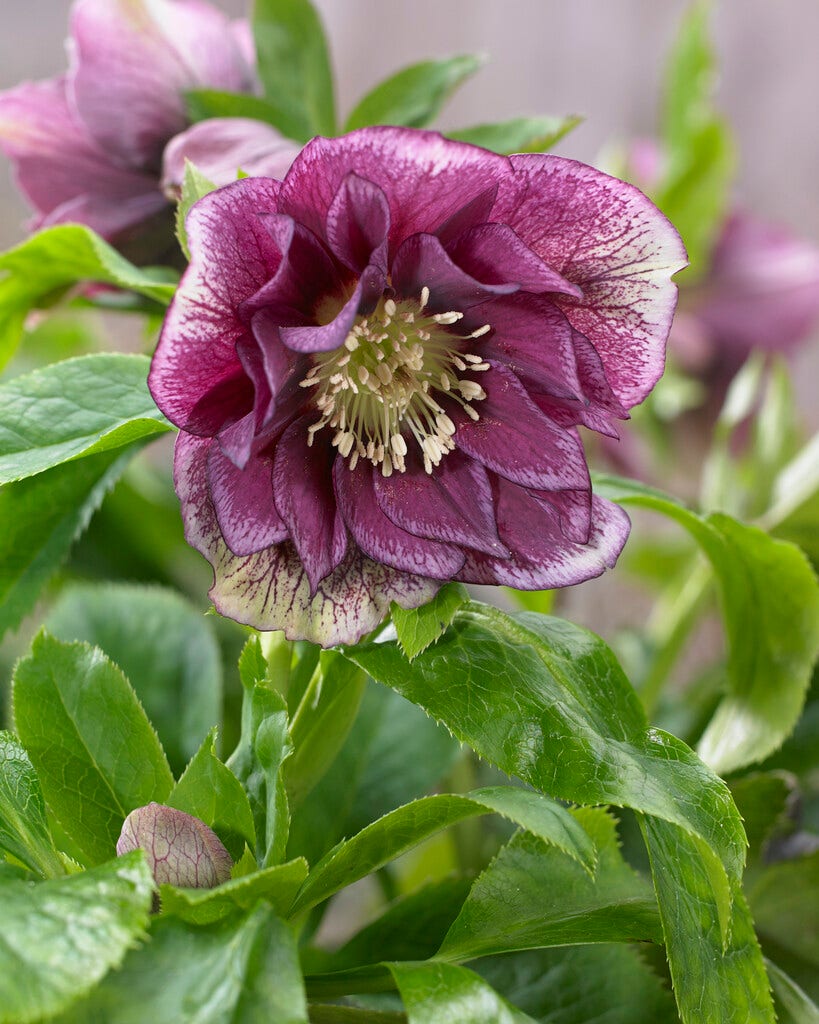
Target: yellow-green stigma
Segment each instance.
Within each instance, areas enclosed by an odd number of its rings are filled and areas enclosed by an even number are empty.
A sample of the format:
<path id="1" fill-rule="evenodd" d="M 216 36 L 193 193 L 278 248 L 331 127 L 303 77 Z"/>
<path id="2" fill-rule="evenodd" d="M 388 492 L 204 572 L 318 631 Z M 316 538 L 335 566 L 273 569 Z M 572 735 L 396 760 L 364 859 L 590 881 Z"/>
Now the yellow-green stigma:
<path id="1" fill-rule="evenodd" d="M 317 388 L 315 403 L 322 417 L 308 428 L 310 445 L 316 432 L 326 427 L 336 430 L 331 442 L 354 469 L 360 458 L 368 460 L 388 478 L 394 470 L 404 473 L 408 444 L 414 439 L 421 453 L 426 473 L 431 473 L 446 453 L 454 449 L 455 425 L 435 396 L 444 395 L 458 403 L 473 420 L 480 418 L 471 403 L 485 399 L 485 392 L 479 384 L 460 375 L 488 370 L 490 365 L 474 353 L 462 351 L 468 340 L 481 337 L 491 329 L 488 324 L 463 337 L 448 329 L 464 317 L 461 312 L 425 313 L 430 291 L 423 287 L 420 300 L 382 299 L 373 313 L 358 320 L 339 349 L 319 355 L 300 386 Z"/>

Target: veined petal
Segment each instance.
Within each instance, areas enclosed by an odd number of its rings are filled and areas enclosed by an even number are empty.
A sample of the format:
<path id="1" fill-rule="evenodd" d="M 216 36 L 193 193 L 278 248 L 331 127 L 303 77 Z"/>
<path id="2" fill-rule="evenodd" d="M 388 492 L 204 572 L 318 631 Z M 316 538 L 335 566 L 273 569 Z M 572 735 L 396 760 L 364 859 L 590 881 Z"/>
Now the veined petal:
<path id="1" fill-rule="evenodd" d="M 491 219 L 508 223 L 549 266 L 583 289 L 582 301 L 558 299 L 571 323 L 588 338 L 600 356 L 613 391 L 628 409 L 644 399 L 663 371 L 665 346 L 676 303 L 677 290 L 670 277 L 686 265 L 685 249 L 674 227 L 638 189 L 575 161 L 547 155 L 526 154 L 510 158 L 515 173 L 502 181 Z"/>
<path id="2" fill-rule="evenodd" d="M 175 457 L 175 484 L 181 503 L 187 541 L 207 558 L 214 570 L 214 583 L 209 594 L 221 614 L 263 630 L 283 630 L 289 640 L 304 639 L 326 647 L 355 642 L 380 624 L 393 601 L 406 608 L 414 608 L 431 600 L 441 582 L 394 570 L 367 558 L 352 546 L 342 564 L 320 584 L 315 594 L 311 596 L 309 582 L 294 547 L 286 542 L 240 558 L 230 552 L 220 531 L 207 484 L 207 455 L 213 442 L 182 433 L 177 437 Z"/>
<path id="3" fill-rule="evenodd" d="M 326 237 L 331 250 L 346 267 L 358 274 L 372 264 L 386 275 L 387 267 L 387 240 L 390 223 L 389 204 L 381 188 L 351 172 L 343 180 L 328 210 L 326 224 Z"/>
<path id="4" fill-rule="evenodd" d="M 249 555 L 286 540 L 288 535 L 287 527 L 278 514 L 273 501 L 273 461 L 267 457 L 251 457 L 243 469 L 239 469 L 222 451 L 218 443 L 210 443 L 207 464 L 207 482 L 220 531 L 232 554 L 239 556 Z"/>

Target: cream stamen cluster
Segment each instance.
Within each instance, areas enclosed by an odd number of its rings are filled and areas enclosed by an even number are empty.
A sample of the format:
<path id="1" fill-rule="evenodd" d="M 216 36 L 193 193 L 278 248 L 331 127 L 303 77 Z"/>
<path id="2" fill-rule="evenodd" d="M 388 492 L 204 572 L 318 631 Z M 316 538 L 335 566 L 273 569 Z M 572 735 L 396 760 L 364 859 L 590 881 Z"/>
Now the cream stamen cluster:
<path id="1" fill-rule="evenodd" d="M 462 337 L 449 329 L 464 317 L 461 312 L 425 313 L 430 291 L 424 287 L 419 301 L 382 299 L 373 314 L 359 319 L 340 348 L 319 356 L 300 386 L 317 388 L 315 403 L 322 417 L 309 427 L 309 445 L 318 431 L 328 426 L 336 431 L 331 442 L 354 469 L 360 458 L 367 459 L 388 478 L 394 470 L 404 472 L 408 440 L 414 439 L 421 452 L 426 473 L 431 473 L 447 452 L 454 449 L 455 426 L 435 395 L 445 395 L 459 404 L 474 421 L 479 416 L 471 404 L 487 397 L 479 383 L 459 375 L 488 370 L 490 365 L 479 356 L 462 350 L 469 339 L 479 338 L 491 329 L 488 324 Z"/>

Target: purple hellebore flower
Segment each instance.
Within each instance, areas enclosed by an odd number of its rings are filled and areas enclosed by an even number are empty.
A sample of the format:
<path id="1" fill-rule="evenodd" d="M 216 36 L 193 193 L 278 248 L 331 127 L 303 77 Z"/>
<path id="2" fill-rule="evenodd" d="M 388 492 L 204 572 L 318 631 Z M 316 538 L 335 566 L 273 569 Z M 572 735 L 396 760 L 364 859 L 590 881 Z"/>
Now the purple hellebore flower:
<path id="1" fill-rule="evenodd" d="M 148 382 L 159 407 L 180 428 L 174 471 L 188 539 L 215 567 L 212 598 L 220 612 L 248 624 L 329 645 L 353 641 L 378 625 L 393 600 L 408 608 L 426 602 L 446 579 L 544 589 L 581 582 L 614 564 L 628 533 L 628 518 L 619 508 L 593 495 L 577 425 L 608 433 L 659 379 L 677 294 L 670 276 L 685 265 L 685 252 L 675 229 L 637 189 L 575 161 L 540 155 L 505 157 L 425 131 L 380 127 L 307 143 L 283 181 L 247 178 L 211 193 L 193 207 L 186 223 L 192 258 L 166 320 Z"/>
<path id="2" fill-rule="evenodd" d="M 142 849 L 157 885 L 168 884 L 188 888 L 212 888 L 229 880 L 232 864 L 230 856 L 216 834 L 199 819 L 182 811 L 152 802 L 131 812 L 125 820 L 116 847 L 118 857 L 136 849 Z"/>
<path id="3" fill-rule="evenodd" d="M 188 90 L 205 87 L 241 92 L 254 92 L 256 85 L 252 44 L 246 23 L 232 22 L 204 0 L 76 0 L 71 10 L 68 74 L 46 81 L 25 83 L 0 94 L 0 147 L 14 163 L 18 185 L 36 211 L 34 228 L 69 222 L 85 224 L 119 245 L 154 234 L 160 247 L 171 239 L 168 196 L 159 188 L 165 144 L 188 126 L 184 94 Z M 207 151 L 207 133 L 212 131 L 211 154 L 224 143 L 218 120 L 199 125 L 196 153 L 202 158 Z M 251 151 L 258 169 L 259 139 L 251 140 Z M 239 163 L 230 168 L 230 179 L 246 154 L 232 151 Z M 263 136 L 273 130 L 263 125 L 258 128 Z"/>

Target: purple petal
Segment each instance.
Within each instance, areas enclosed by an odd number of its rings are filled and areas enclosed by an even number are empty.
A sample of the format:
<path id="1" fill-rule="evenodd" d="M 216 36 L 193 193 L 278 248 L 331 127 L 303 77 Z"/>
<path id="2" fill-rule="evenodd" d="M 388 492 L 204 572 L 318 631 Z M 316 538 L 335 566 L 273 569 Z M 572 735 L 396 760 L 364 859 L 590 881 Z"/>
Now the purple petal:
<path id="1" fill-rule="evenodd" d="M 223 454 L 218 444 L 210 444 L 207 466 L 207 482 L 221 533 L 231 552 L 237 556 L 250 555 L 287 539 L 287 527 L 278 514 L 274 503 L 272 478 L 273 470 L 272 459 L 261 456 L 249 459 L 244 469 L 237 468 L 233 462 Z"/>
<path id="2" fill-rule="evenodd" d="M 243 374 L 235 344 L 247 335 L 247 325 L 238 317 L 237 308 L 275 274 L 282 258 L 259 213 L 275 211 L 280 183 L 272 179 L 245 179 L 208 194 L 191 209 L 186 225 L 192 259 L 166 317 L 149 376 L 149 387 L 160 408 L 174 423 L 184 428 L 203 397 L 219 384 Z"/>
<path id="3" fill-rule="evenodd" d="M 347 302 L 330 322 L 319 326 L 283 327 L 279 330 L 280 338 L 285 345 L 297 352 L 320 352 L 329 351 L 341 347 L 359 315 L 360 310 L 371 304 L 374 295 L 380 295 L 384 288 L 385 280 L 383 273 L 374 266 L 366 269 Z"/>
<path id="4" fill-rule="evenodd" d="M 329 246 L 337 258 L 354 273 L 359 274 L 372 263 L 386 275 L 387 267 L 387 239 L 390 223 L 389 205 L 383 191 L 377 186 L 351 172 L 343 180 L 327 213 L 326 234 Z"/>
<path id="5" fill-rule="evenodd" d="M 168 205 L 153 177 L 119 166 L 97 145 L 71 111 L 66 98 L 64 79 L 33 83 L 25 83 L 0 95 L 0 147 L 14 162 L 19 186 L 39 215 L 36 226 L 73 222 L 86 224 L 109 240 Z"/>
<path id="6" fill-rule="evenodd" d="M 482 466 L 455 451 L 448 454 L 431 474 L 427 474 L 418 462 L 408 458 L 407 472 L 393 474 L 387 478 L 379 473 L 374 473 L 374 492 L 381 510 L 399 527 L 414 535 L 468 547 L 499 557 L 509 554 L 498 539 L 495 521 L 492 493 L 487 474 Z"/>
<path id="7" fill-rule="evenodd" d="M 172 138 L 165 148 L 163 156 L 162 187 L 166 193 L 177 194 L 184 179 L 186 161 L 190 161 L 212 184 L 223 185 L 235 181 L 239 170 L 252 177 L 261 176 L 282 179 L 300 149 L 299 145 L 283 136 L 269 124 L 246 118 L 213 118 L 196 124 Z"/>
<path id="8" fill-rule="evenodd" d="M 665 346 L 678 294 L 670 276 L 685 266 L 685 251 L 674 227 L 639 190 L 580 163 L 553 156 L 523 155 L 510 158 L 515 173 L 503 179 L 491 219 L 508 223 L 549 266 L 583 289 L 583 301 L 559 300 L 573 326 L 587 337 L 600 355 L 612 389 L 627 409 L 644 399 L 663 371 Z"/>
<path id="9" fill-rule="evenodd" d="M 457 447 L 490 469 L 509 480 L 526 487 L 541 489 L 587 488 L 590 484 L 582 445 L 575 433 L 558 426 L 538 409 L 514 374 L 501 364 L 492 364 L 492 369 L 480 375 L 480 383 L 486 392 L 486 398 L 474 405 L 480 419 L 475 423 L 459 410 L 452 416 L 458 424 L 455 440 Z"/>
<path id="10" fill-rule="evenodd" d="M 630 525 L 627 515 L 616 505 L 597 497 L 592 498 L 591 528 L 587 544 L 575 544 L 563 535 L 554 513 L 547 510 L 522 488 L 499 478 L 496 511 L 501 538 L 515 554 L 505 561 L 469 551 L 466 563 L 458 578 L 465 582 L 506 585 L 522 589 L 552 589 L 576 584 L 597 576 L 614 565 L 628 536 Z"/>
<path id="11" fill-rule="evenodd" d="M 326 647 L 355 642 L 380 624 L 393 601 L 405 608 L 414 608 L 432 599 L 441 582 L 394 570 L 370 560 L 352 545 L 341 565 L 319 585 L 315 595 L 311 595 L 309 582 L 294 547 L 288 543 L 277 544 L 247 557 L 236 557 L 230 552 L 220 532 L 207 484 L 207 454 L 213 442 L 180 432 L 175 449 L 175 487 L 180 498 L 187 542 L 206 556 L 214 570 L 214 582 L 210 595 L 218 611 L 226 616 L 263 630 L 283 630 L 289 640 L 304 639 Z"/>
<path id="12" fill-rule="evenodd" d="M 585 489 L 572 490 L 540 491 L 531 490 L 527 493 L 542 506 L 557 513 L 559 517 L 559 528 L 563 535 L 570 540 L 584 545 L 588 542 L 591 530 L 592 496 L 591 490 Z"/>
<path id="13" fill-rule="evenodd" d="M 459 235 L 455 242 L 447 247 L 447 252 L 456 264 L 474 278 L 486 284 L 515 284 L 525 291 L 534 293 L 557 292 L 577 298 L 583 297 L 581 290 L 556 272 L 526 246 L 520 238 L 508 225 L 494 223 L 477 226 Z"/>
<path id="14" fill-rule="evenodd" d="M 451 579 L 463 565 L 464 555 L 458 548 L 414 535 L 400 528 L 380 510 L 374 490 L 374 469 L 368 462 L 360 462 L 352 472 L 344 459 L 337 458 L 333 470 L 334 487 L 339 508 L 352 535 L 361 550 L 372 559 L 391 567 L 437 579 Z"/>
<path id="15" fill-rule="evenodd" d="M 201 86 L 236 91 L 249 91 L 254 79 L 233 36 L 229 20 L 214 7 L 199 0 L 77 0 L 71 14 L 71 87 L 76 109 L 91 134 L 104 149 L 133 167 L 157 169 L 165 142 L 186 127 L 184 92 Z"/>
<path id="16" fill-rule="evenodd" d="M 508 159 L 479 148 L 448 140 L 433 132 L 382 126 L 362 129 L 336 139 L 316 138 L 307 144 L 295 161 L 285 180 L 282 196 L 282 211 L 290 214 L 319 234 L 323 231 L 327 212 L 344 178 L 352 172 L 382 189 L 390 205 L 390 245 L 392 250 L 410 235 L 420 232 L 435 232 L 463 208 L 496 187 L 498 179 L 511 173 Z"/>
<path id="17" fill-rule="evenodd" d="M 485 189 L 459 209 L 436 228 L 435 233 L 445 247 L 456 240 L 464 231 L 485 223 L 490 219 L 491 211 L 494 205 L 498 190 L 497 184 L 493 184 Z"/>

